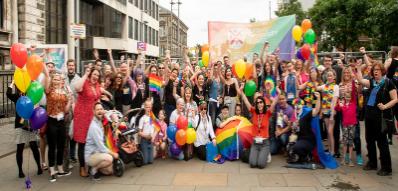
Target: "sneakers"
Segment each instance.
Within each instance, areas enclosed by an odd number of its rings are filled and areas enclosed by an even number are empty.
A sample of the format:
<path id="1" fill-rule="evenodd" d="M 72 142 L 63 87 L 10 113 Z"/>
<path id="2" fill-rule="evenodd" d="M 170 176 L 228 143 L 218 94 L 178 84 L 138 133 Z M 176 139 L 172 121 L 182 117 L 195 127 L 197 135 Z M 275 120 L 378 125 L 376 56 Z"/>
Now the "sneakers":
<path id="1" fill-rule="evenodd" d="M 345 162 L 347 165 L 350 161 L 349 155 L 347 154 L 345 154 L 344 157 Z"/>
<path id="2" fill-rule="evenodd" d="M 391 176 L 392 174 L 392 172 L 390 171 L 388 171 L 380 169 L 377 173 L 377 175 L 382 176 Z"/>
<path id="3" fill-rule="evenodd" d="M 349 167 L 354 167 L 355 166 L 354 162 L 350 160 L 348 164 L 349 164 Z"/>
<path id="4" fill-rule="evenodd" d="M 357 161 L 357 165 L 358 165 L 362 166 L 363 164 L 363 160 L 362 155 L 357 155 L 356 159 Z"/>
<path id="5" fill-rule="evenodd" d="M 68 176 L 72 174 L 73 173 L 69 171 L 67 172 L 58 172 L 57 174 L 59 177 Z"/>
<path id="6" fill-rule="evenodd" d="M 75 158 L 71 158 L 70 161 L 72 163 L 77 163 L 77 159 Z"/>
<path id="7" fill-rule="evenodd" d="M 377 167 L 375 167 L 371 166 L 368 162 L 363 168 L 363 170 L 368 171 L 373 170 L 377 170 Z"/>
<path id="8" fill-rule="evenodd" d="M 98 172 L 96 173 L 92 176 L 92 180 L 96 181 L 100 181 L 101 179 L 100 180 L 101 174 L 102 173 Z"/>
<path id="9" fill-rule="evenodd" d="M 49 180 L 51 183 L 56 182 L 57 178 L 56 174 L 52 175 L 51 175 Z"/>
<path id="10" fill-rule="evenodd" d="M 271 163 L 272 160 L 271 155 L 270 153 L 269 153 L 267 161 L 267 163 Z"/>
<path id="11" fill-rule="evenodd" d="M 45 170 L 43 171 L 48 170 L 48 165 L 47 167 L 46 163 L 42 163 L 41 166 L 42 170 Z"/>

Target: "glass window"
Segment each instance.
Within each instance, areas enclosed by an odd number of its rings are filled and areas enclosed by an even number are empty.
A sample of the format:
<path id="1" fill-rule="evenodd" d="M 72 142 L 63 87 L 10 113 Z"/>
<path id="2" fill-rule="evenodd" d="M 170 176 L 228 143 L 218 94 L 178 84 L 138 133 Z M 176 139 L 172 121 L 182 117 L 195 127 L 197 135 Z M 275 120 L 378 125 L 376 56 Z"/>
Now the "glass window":
<path id="1" fill-rule="evenodd" d="M 66 19 L 67 21 L 66 12 L 62 10 L 66 10 L 66 0 L 46 0 L 45 14 L 46 18 L 46 43 L 51 44 L 65 44 L 66 42 L 67 31 Z M 0 4 L 3 5 L 3 0 L 0 0 Z"/>
<path id="2" fill-rule="evenodd" d="M 143 1 L 145 0 L 140 0 L 140 5 L 139 5 L 141 10 L 143 10 Z"/>
<path id="3" fill-rule="evenodd" d="M 5 14 L 3 13 L 5 13 L 4 4 L 3 0 L 0 0 L 0 28 L 3 29 L 4 27 Z"/>
<path id="4" fill-rule="evenodd" d="M 134 35 L 134 39 L 137 40 L 138 40 L 139 32 L 139 27 L 138 20 L 134 19 L 134 32 L 135 30 Z"/>
<path id="5" fill-rule="evenodd" d="M 133 31 L 134 33 L 133 28 L 133 18 L 132 17 L 128 17 L 129 19 L 129 24 L 128 22 L 129 28 L 129 38 L 132 39 L 133 39 Z"/>
<path id="6" fill-rule="evenodd" d="M 134 4 L 138 9 L 139 5 L 139 0 L 134 0 Z"/>
<path id="7" fill-rule="evenodd" d="M 115 38 L 121 38 L 122 22 L 122 15 L 121 13 L 116 11 L 117 10 L 112 10 L 112 15 L 111 32 L 112 30 L 110 37 Z"/>

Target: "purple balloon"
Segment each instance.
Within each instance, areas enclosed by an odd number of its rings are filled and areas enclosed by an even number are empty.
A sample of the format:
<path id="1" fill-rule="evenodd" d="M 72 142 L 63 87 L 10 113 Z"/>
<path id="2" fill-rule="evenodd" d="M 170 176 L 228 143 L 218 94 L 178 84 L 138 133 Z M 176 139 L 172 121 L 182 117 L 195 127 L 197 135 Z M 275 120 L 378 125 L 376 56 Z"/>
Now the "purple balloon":
<path id="1" fill-rule="evenodd" d="M 173 143 L 170 147 L 170 151 L 173 156 L 177 156 L 181 153 L 181 149 L 179 147 L 176 143 Z"/>
<path id="2" fill-rule="evenodd" d="M 48 118 L 47 113 L 45 109 L 41 107 L 36 107 L 38 108 L 35 108 L 32 115 L 30 119 L 30 126 L 33 130 L 37 130 L 41 128 L 47 121 Z"/>
<path id="3" fill-rule="evenodd" d="M 296 58 L 301 59 L 299 60 L 305 61 L 305 60 L 302 55 L 301 52 L 301 48 L 297 50 L 296 54 Z"/>

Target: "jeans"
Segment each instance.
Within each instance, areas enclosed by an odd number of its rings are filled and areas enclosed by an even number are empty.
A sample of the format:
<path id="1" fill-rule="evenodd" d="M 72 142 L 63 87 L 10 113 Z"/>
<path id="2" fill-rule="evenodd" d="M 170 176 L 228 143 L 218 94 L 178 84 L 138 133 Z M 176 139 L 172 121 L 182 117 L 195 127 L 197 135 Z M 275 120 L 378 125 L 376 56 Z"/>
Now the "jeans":
<path id="1" fill-rule="evenodd" d="M 141 138 L 141 145 L 140 143 L 141 150 L 143 154 L 144 164 L 148 164 L 153 163 L 153 146 L 151 141 Z"/>
<path id="2" fill-rule="evenodd" d="M 249 161 L 250 167 L 257 167 L 261 169 L 265 168 L 267 163 L 268 156 L 270 152 L 270 142 L 268 138 L 267 140 L 265 140 L 263 144 L 258 144 L 254 143 L 251 145 L 250 152 Z"/>
<path id="3" fill-rule="evenodd" d="M 49 167 L 53 167 L 55 166 L 55 162 L 57 162 L 57 165 L 62 165 L 63 163 L 64 147 L 66 136 L 66 130 L 65 125 L 63 120 L 58 121 L 57 119 L 50 117 L 48 117 L 47 126 L 47 130 L 46 134 L 48 146 L 48 155 Z"/>
<path id="4" fill-rule="evenodd" d="M 280 137 L 275 137 L 271 138 L 271 153 L 272 155 L 277 154 L 280 149 L 284 147 L 286 148 L 286 146 L 288 142 L 289 135 L 286 133 L 279 136 Z"/>
<path id="5" fill-rule="evenodd" d="M 217 128 L 215 123 L 216 119 L 216 118 L 218 115 L 218 111 L 217 102 L 214 102 L 210 101 L 208 105 L 208 107 L 209 115 L 213 124 L 214 131 Z"/>

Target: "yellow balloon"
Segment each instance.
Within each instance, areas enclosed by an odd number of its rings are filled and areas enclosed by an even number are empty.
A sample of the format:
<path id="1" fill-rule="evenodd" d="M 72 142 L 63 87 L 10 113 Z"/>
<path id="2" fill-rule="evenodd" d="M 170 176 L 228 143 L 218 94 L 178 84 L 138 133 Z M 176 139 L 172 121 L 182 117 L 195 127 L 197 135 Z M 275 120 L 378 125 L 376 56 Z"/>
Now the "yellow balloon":
<path id="1" fill-rule="evenodd" d="M 292 30 L 292 35 L 294 40 L 298 42 L 302 41 L 301 40 L 301 39 L 303 32 L 301 27 L 297 25 L 295 25 Z"/>
<path id="2" fill-rule="evenodd" d="M 207 67 L 209 63 L 209 53 L 210 52 L 206 51 L 202 53 L 202 61 L 204 66 Z"/>
<path id="3" fill-rule="evenodd" d="M 31 81 L 29 74 L 25 68 L 25 66 L 23 69 L 17 68 L 16 69 L 14 73 L 14 82 L 16 86 L 21 92 L 25 93 L 30 85 Z"/>
<path id="4" fill-rule="evenodd" d="M 186 142 L 187 144 L 191 144 L 195 142 L 196 138 L 196 133 L 194 129 L 192 128 L 188 128 L 186 131 L 187 138 Z"/>
<path id="5" fill-rule="evenodd" d="M 236 61 L 234 66 L 235 68 L 236 73 L 238 77 L 238 78 L 242 79 L 242 78 L 244 75 L 246 71 L 246 64 L 243 59 L 239 59 L 241 60 Z"/>

